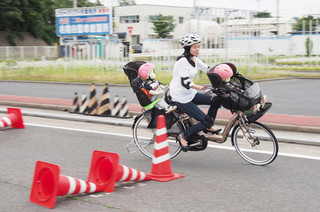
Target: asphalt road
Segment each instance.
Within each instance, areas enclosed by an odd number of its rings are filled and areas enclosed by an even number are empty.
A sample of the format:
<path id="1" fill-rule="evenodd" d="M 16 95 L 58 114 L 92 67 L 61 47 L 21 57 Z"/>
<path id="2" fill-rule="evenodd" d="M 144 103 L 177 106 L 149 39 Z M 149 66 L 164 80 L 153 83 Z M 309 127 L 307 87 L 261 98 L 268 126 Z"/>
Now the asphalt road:
<path id="1" fill-rule="evenodd" d="M 71 197 L 58 197 L 54 211 L 135 211 L 139 212 L 160 211 L 289 211 L 319 211 L 320 203 L 317 198 L 320 187 L 319 159 L 303 158 L 294 155 L 301 154 L 302 149 L 309 146 L 299 146 L 292 144 L 280 144 L 280 152 L 285 150 L 291 153 L 291 157 L 280 155 L 272 164 L 262 167 L 250 165 L 240 158 L 234 150 L 230 150 L 230 143 L 224 148 L 208 148 L 202 152 L 194 152 L 182 153 L 176 158 L 171 161 L 173 172 L 186 175 L 186 177 L 167 182 L 145 181 L 137 183 L 117 183 L 114 193 L 101 192 L 90 195 L 78 195 Z M 1 139 L 0 144 L 0 185 L 1 189 L 0 200 L 1 211 L 45 211 L 44 207 L 29 202 L 29 197 L 35 164 L 39 160 L 55 164 L 61 166 L 61 174 L 87 181 L 92 151 L 97 150 L 118 153 L 120 157 L 120 164 L 148 173 L 151 169 L 151 161 L 139 152 L 128 154 L 125 147 L 131 140 L 131 131 L 125 127 L 40 118 L 26 116 L 24 118 L 26 129 L 6 129 L 0 130 Z M 316 152 L 320 147 L 309 147 Z"/>
<path id="2" fill-rule="evenodd" d="M 279 80 L 258 82 L 263 93 L 268 96 L 268 101 L 272 102 L 273 106 L 269 112 L 278 114 L 299 115 L 320 117 L 320 111 L 318 106 L 320 103 L 319 95 L 320 85 L 320 80 L 316 79 L 291 79 L 287 80 Z M 51 98 L 66 99 L 73 99 L 75 91 L 79 94 L 79 99 L 84 92 L 88 97 L 90 93 L 90 84 L 85 85 L 73 84 L 57 84 L 14 82 L 8 82 L 2 81 L 0 84 L 0 94 L 3 95 L 26 96 Z M 125 96 L 129 103 L 138 103 L 137 99 L 131 88 L 129 87 L 110 86 L 109 90 L 111 102 L 116 95 L 121 97 Z M 103 85 L 97 85 L 96 88 L 98 99 L 102 95 L 103 89 Z"/>

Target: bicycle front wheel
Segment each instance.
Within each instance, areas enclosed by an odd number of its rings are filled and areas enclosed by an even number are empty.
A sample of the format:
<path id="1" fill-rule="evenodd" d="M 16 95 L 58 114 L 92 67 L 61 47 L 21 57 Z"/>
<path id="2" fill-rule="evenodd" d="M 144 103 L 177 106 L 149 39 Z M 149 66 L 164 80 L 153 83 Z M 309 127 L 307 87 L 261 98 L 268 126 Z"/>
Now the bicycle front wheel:
<path id="1" fill-rule="evenodd" d="M 133 126 L 133 137 L 135 144 L 141 153 L 142 153 L 149 158 L 153 158 L 154 149 L 154 145 L 156 134 L 156 128 L 148 128 L 147 126 L 149 125 L 151 118 L 151 110 L 149 110 L 144 112 L 137 117 Z M 175 137 L 180 133 L 180 129 L 178 125 L 174 124 L 171 128 L 167 130 L 169 148 L 170 158 L 173 158 L 179 154 L 181 150 L 179 143 L 177 143 Z"/>
<path id="2" fill-rule="evenodd" d="M 276 138 L 272 131 L 264 125 L 260 123 L 256 122 L 252 122 L 242 126 L 238 125 L 234 127 L 231 138 L 235 148 L 238 154 L 246 161 L 252 164 L 257 165 L 265 165 L 269 164 L 276 159 L 278 152 L 278 143 Z"/>

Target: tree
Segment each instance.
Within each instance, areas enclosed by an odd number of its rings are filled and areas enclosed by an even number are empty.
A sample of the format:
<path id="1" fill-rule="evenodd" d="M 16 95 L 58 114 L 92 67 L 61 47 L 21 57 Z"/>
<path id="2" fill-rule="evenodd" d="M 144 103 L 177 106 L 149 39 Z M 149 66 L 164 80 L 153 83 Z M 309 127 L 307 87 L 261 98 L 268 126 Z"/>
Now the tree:
<path id="1" fill-rule="evenodd" d="M 73 7 L 73 0 L 0 0 L 0 31 L 8 31 L 8 36 L 7 38 L 11 45 L 16 45 L 16 37 L 23 41 L 23 32 L 30 32 L 34 37 L 43 39 L 46 43 L 51 44 L 58 41 L 55 31 L 55 9 L 62 8 L 69 8 Z M 77 7 L 103 6 L 98 0 L 96 3 L 89 2 L 89 0 L 77 0 Z"/>
<path id="2" fill-rule="evenodd" d="M 164 16 L 161 14 L 158 15 L 153 17 L 152 16 L 151 20 L 154 26 L 153 29 L 158 35 L 159 38 L 168 38 L 171 31 L 172 32 L 174 30 L 175 26 L 173 16 Z"/>
<path id="3" fill-rule="evenodd" d="M 320 18 L 317 18 L 317 19 L 313 17 L 314 16 L 308 16 L 297 20 L 297 22 L 294 26 L 295 30 L 298 31 L 309 31 L 310 27 L 310 20 L 312 25 L 311 24 L 312 31 L 315 31 L 317 22 L 318 19 L 318 23 L 320 20 Z"/>
<path id="4" fill-rule="evenodd" d="M 255 17 L 253 18 L 271 18 L 272 17 L 270 13 L 268 12 L 259 12 L 253 16 Z"/>
<path id="5" fill-rule="evenodd" d="M 55 8 L 72 8 L 73 6 L 73 0 L 53 0 Z M 77 0 L 77 7 L 88 7 L 99 6 L 103 6 L 100 2 L 99 0 L 96 0 L 96 2 L 89 2 L 89 0 Z"/>
<path id="6" fill-rule="evenodd" d="M 306 48 L 306 56 L 310 57 L 311 55 L 311 54 L 313 47 L 313 43 L 310 37 L 309 36 L 306 40 L 305 44 Z"/>
<path id="7" fill-rule="evenodd" d="M 135 5 L 136 5 L 135 1 L 133 0 L 120 0 L 118 1 L 120 6 Z"/>

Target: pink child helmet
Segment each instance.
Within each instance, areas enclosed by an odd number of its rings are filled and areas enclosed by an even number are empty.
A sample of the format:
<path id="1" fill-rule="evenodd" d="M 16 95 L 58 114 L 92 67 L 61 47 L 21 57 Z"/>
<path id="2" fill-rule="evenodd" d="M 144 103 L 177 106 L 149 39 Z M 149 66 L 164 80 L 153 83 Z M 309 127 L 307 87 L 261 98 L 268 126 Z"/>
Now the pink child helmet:
<path id="1" fill-rule="evenodd" d="M 231 77 L 232 75 L 233 77 L 233 71 L 231 67 L 229 65 L 225 64 L 221 64 L 217 65 L 214 69 L 214 73 L 218 74 L 219 75 L 220 75 L 223 80 Z"/>
<path id="2" fill-rule="evenodd" d="M 138 71 L 138 73 L 139 77 L 143 79 L 147 79 L 150 71 L 155 67 L 153 64 L 150 63 L 146 63 L 141 66 L 140 67 Z"/>

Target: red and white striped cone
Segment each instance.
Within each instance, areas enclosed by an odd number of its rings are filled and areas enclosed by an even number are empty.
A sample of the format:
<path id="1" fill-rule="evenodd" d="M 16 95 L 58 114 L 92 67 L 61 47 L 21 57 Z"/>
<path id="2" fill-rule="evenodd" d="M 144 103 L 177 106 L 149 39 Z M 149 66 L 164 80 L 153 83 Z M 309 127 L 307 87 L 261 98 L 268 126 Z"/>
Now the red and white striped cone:
<path id="1" fill-rule="evenodd" d="M 24 128 L 23 120 L 21 110 L 18 108 L 7 108 L 7 113 L 8 115 L 0 120 L 0 129 L 6 127 L 19 128 Z"/>
<path id="2" fill-rule="evenodd" d="M 154 180 L 164 182 L 184 177 L 184 175 L 178 174 L 175 173 L 171 171 L 171 162 L 170 158 L 169 147 L 167 139 L 167 133 L 165 117 L 163 115 L 159 115 L 158 118 L 157 122 L 156 139 L 154 145 L 154 153 L 152 161 L 152 168 L 150 173 L 149 173 L 151 177 L 151 180 Z"/>
<path id="3" fill-rule="evenodd" d="M 138 171 L 135 169 L 130 168 L 126 166 L 119 164 L 118 165 L 118 166 L 116 182 L 136 181 L 138 181 L 150 180 L 150 177 L 146 173 Z"/>
<path id="4" fill-rule="evenodd" d="M 56 201 L 56 196 L 81 194 L 99 192 L 103 191 L 103 187 L 101 185 L 90 182 L 86 182 L 82 180 L 60 174 L 60 167 L 57 165 L 44 162 L 40 161 L 37 161 L 30 196 L 30 202 L 49 208 L 54 208 Z"/>
<path id="5" fill-rule="evenodd" d="M 132 181 L 141 181 L 150 180 L 150 176 L 144 173 L 120 164 L 119 163 L 119 155 L 115 153 L 106 152 L 98 151 L 97 150 L 93 152 L 88 181 L 91 182 L 102 185 L 105 192 L 113 192 L 115 188 L 115 183 L 119 181 L 119 182 Z"/>

